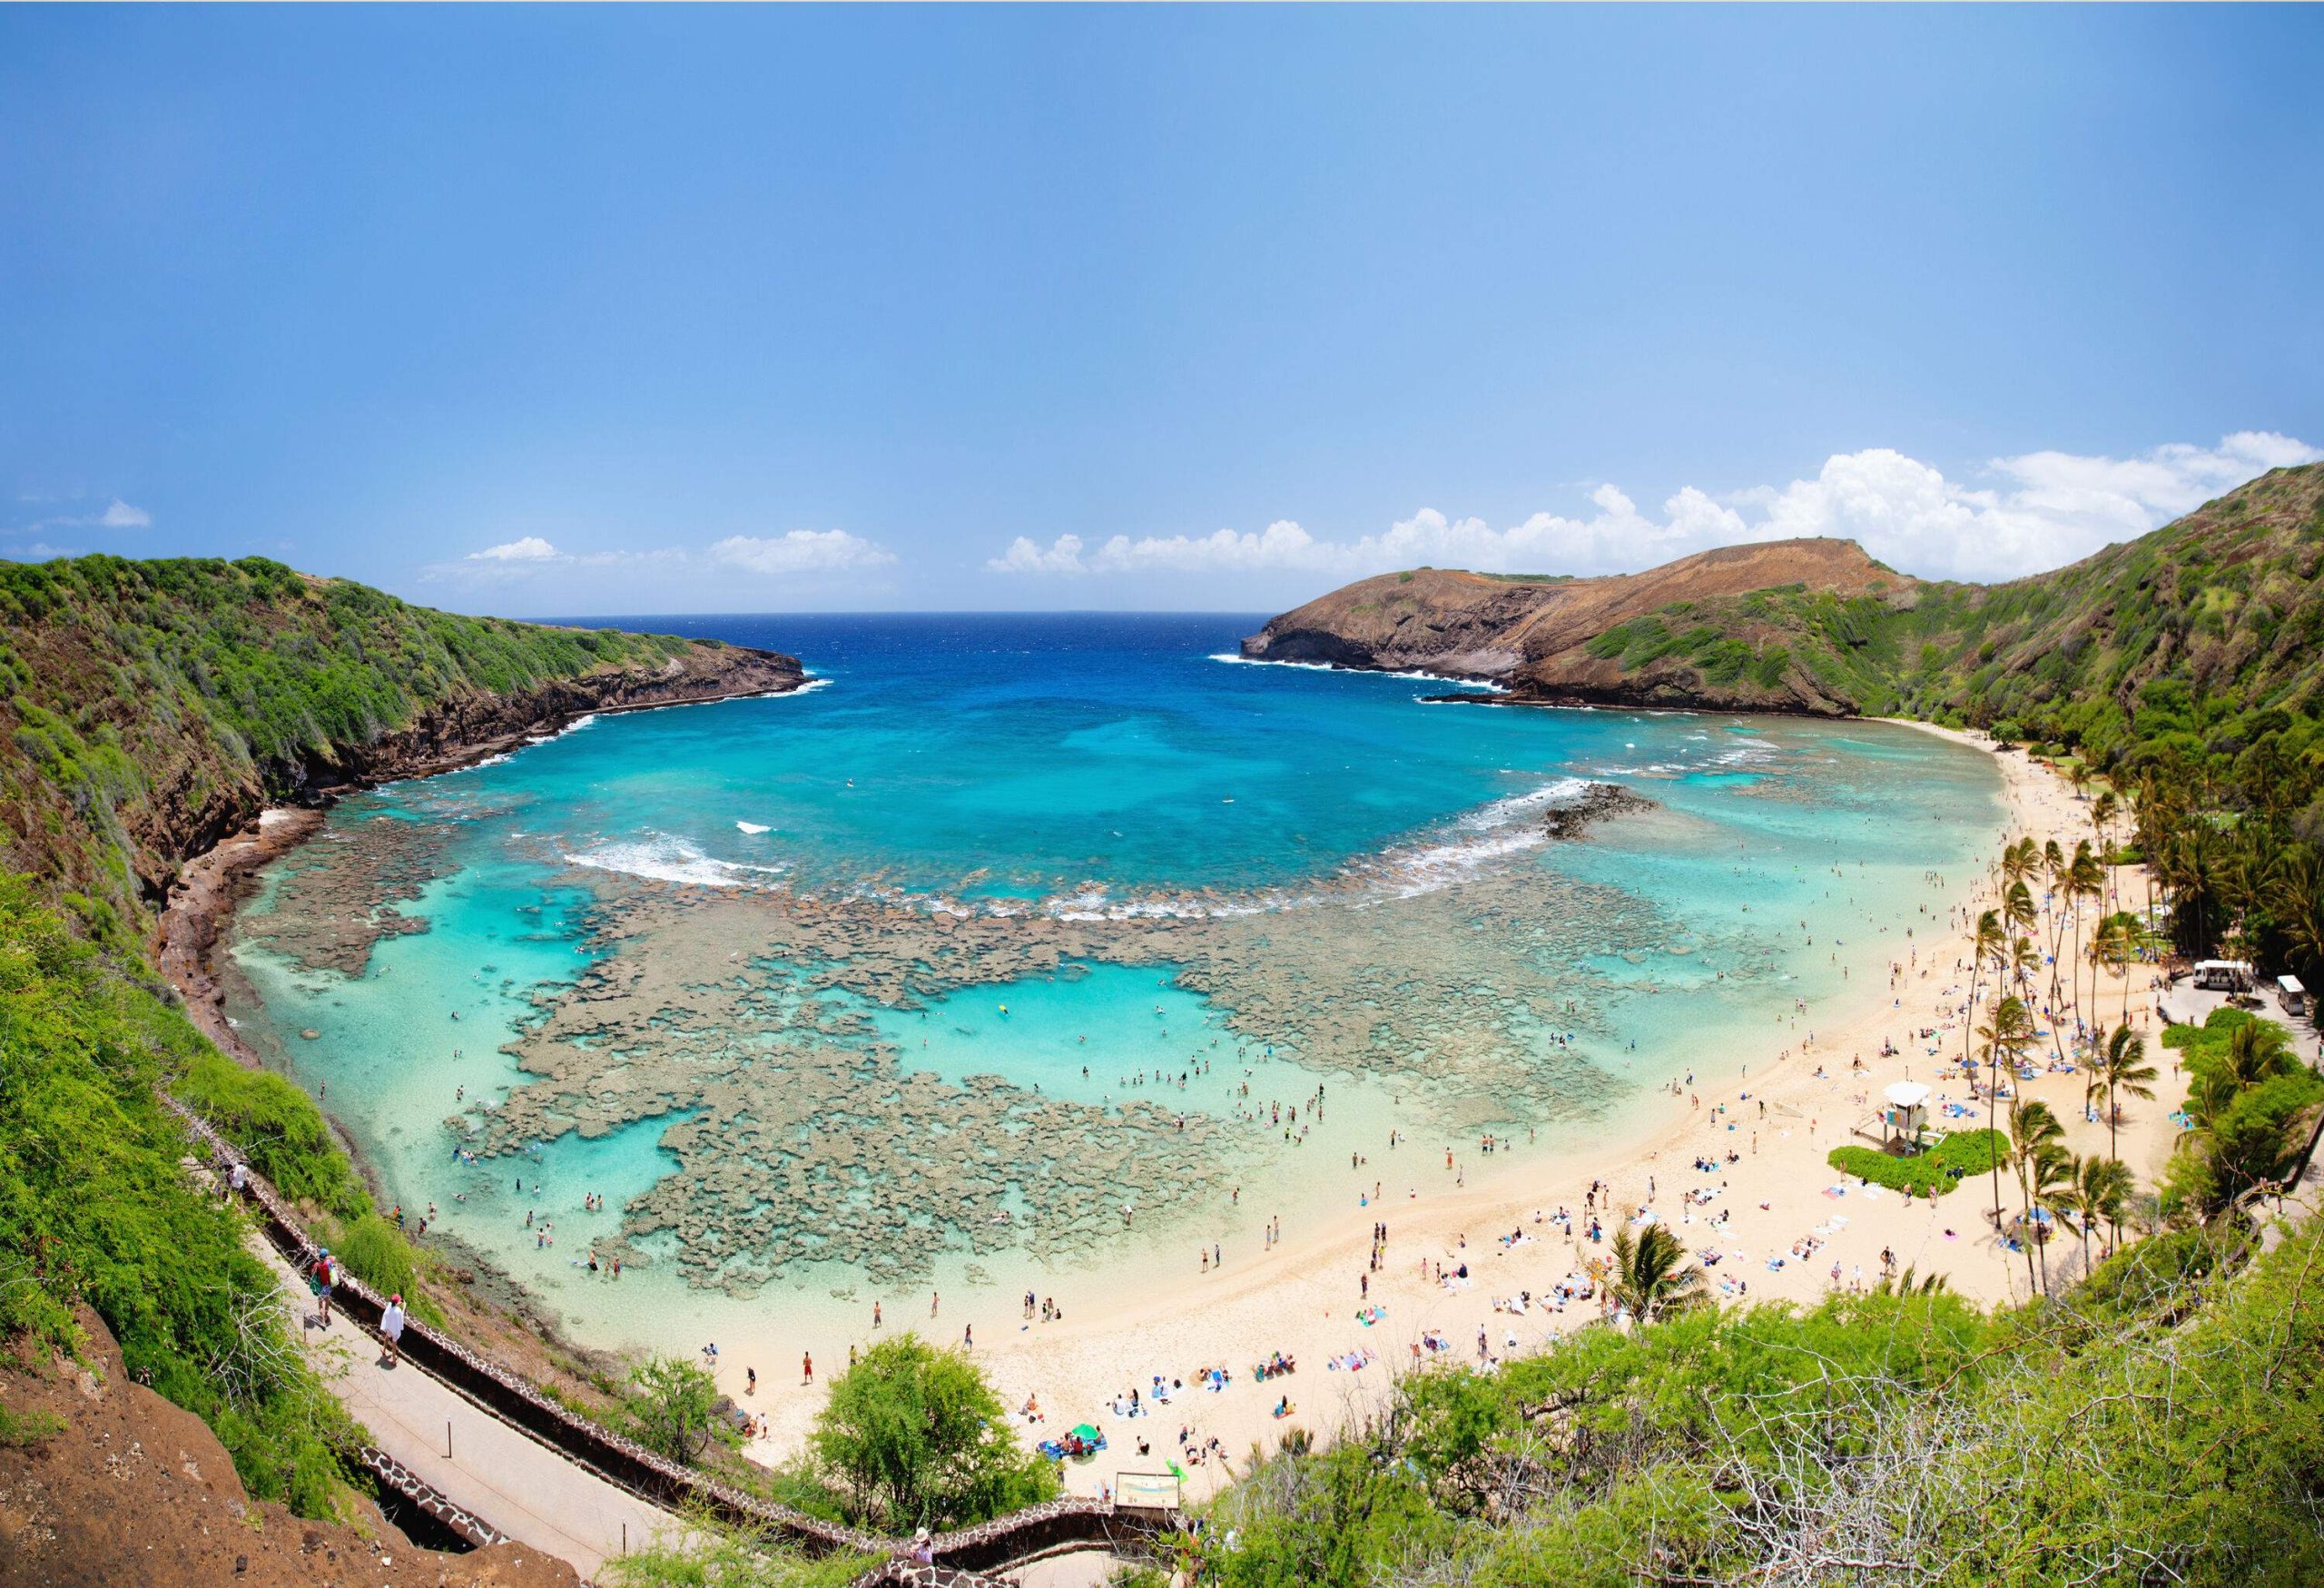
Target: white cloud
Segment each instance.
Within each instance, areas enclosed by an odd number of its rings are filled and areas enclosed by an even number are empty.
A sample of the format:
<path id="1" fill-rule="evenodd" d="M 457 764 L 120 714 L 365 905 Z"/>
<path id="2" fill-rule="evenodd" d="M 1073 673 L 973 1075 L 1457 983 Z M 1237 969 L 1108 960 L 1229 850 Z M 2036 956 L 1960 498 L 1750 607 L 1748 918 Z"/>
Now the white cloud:
<path id="1" fill-rule="evenodd" d="M 842 530 L 793 530 L 778 537 L 732 536 L 711 545 L 707 553 L 714 562 L 763 575 L 839 572 L 872 567 L 896 562 L 894 555 L 878 544 Z"/>
<path id="2" fill-rule="evenodd" d="M 96 526 L 108 528 L 142 528 L 150 527 L 153 521 L 151 513 L 114 497 L 103 513 L 93 521 Z"/>
<path id="3" fill-rule="evenodd" d="M 1990 460 L 1980 471 L 1991 484 L 1955 482 L 1935 467 L 1884 447 L 1829 457 L 1815 477 L 1714 497 L 1692 486 L 1679 490 L 1651 517 L 1610 483 L 1591 491 L 1595 513 L 1581 518 L 1541 512 L 1505 528 L 1424 508 L 1377 533 L 1345 541 L 1320 540 L 1295 521 L 1280 520 L 1256 533 L 1221 529 L 1206 536 L 1112 537 L 1092 550 L 1079 535 L 1060 535 L 1047 548 L 1022 536 L 985 566 L 995 573 L 1079 577 L 1149 570 L 1196 572 L 1285 570 L 1347 578 L 1423 564 L 1491 571 L 1591 574 L 1637 570 L 1714 546 L 1803 537 L 1856 538 L 1878 559 L 1920 577 L 1999 580 L 2059 567 L 2152 528 L 2268 469 L 2324 459 L 2318 449 L 2277 432 L 2242 431 L 2207 448 L 2176 442 L 2126 459 L 2043 451 Z"/>
<path id="4" fill-rule="evenodd" d="M 516 540 L 497 545 L 469 554 L 467 560 L 507 563 L 555 561 L 559 557 L 553 544 L 539 537 L 528 536 Z"/>

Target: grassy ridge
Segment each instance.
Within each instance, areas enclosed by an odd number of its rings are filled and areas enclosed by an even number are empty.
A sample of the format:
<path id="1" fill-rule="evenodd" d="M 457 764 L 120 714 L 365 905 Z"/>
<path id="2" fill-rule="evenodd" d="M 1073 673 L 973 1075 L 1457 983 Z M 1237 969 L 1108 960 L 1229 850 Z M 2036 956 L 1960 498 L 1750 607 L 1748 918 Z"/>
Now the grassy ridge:
<path id="1" fill-rule="evenodd" d="M 0 822 L 11 842 L 5 863 L 49 879 L 93 933 L 121 939 L 142 919 L 154 853 L 169 860 L 241 793 L 281 793 L 290 768 L 303 762 L 331 764 L 449 700 L 511 691 L 616 667 L 658 665 L 708 645 L 670 637 L 559 628 L 432 611 L 348 581 L 316 578 L 265 558 L 130 560 L 96 555 L 34 565 L 0 564 Z"/>

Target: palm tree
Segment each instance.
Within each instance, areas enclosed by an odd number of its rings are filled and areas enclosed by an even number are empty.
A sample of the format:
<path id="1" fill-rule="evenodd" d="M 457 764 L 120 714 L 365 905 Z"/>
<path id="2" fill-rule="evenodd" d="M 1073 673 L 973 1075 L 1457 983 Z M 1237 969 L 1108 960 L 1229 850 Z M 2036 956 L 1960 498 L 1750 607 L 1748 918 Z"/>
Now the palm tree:
<path id="1" fill-rule="evenodd" d="M 2096 1216 L 2090 1207 L 2083 1184 L 2086 1170 L 2102 1159 L 2087 1159 L 2069 1151 L 2064 1153 L 2063 1176 L 2043 1203 L 2053 1214 L 2062 1218 L 2072 1214 L 2083 1246 L 2083 1272 L 2086 1277 L 2090 1269 L 2089 1230 L 2091 1222 Z"/>
<path id="2" fill-rule="evenodd" d="M 2028 885 L 2022 877 L 2009 884 L 2004 898 L 2002 911 L 2004 922 L 2011 930 L 2023 933 L 2030 933 L 2036 928 L 2038 912 Z"/>
<path id="3" fill-rule="evenodd" d="M 2043 957 L 2039 946 L 2031 936 L 2020 934 L 2010 945 L 2004 968 L 2022 996 L 2030 998 L 2034 980 L 2040 968 Z"/>
<path id="4" fill-rule="evenodd" d="M 2073 862 L 2055 840 L 2052 838 L 2045 846 L 2044 862 L 2052 901 L 2049 915 L 2050 935 L 2049 955 L 2051 962 L 2050 989 L 2053 1003 L 2059 1001 L 2061 992 L 2058 968 L 2063 956 L 2063 940 L 2067 912 L 2073 903 Z"/>
<path id="5" fill-rule="evenodd" d="M 2136 954 L 2136 932 L 2132 920 L 2126 913 L 2118 912 L 2102 919 L 2093 937 L 2088 955 L 2094 968 L 2102 965 L 2114 969 L 2122 981 L 2122 1023 L 2127 1023 L 2128 983 L 2128 968 Z"/>
<path id="6" fill-rule="evenodd" d="M 2014 1099 L 2009 1119 L 2009 1155 L 2021 1189 L 2023 1229 L 2027 1245 L 2029 1290 L 2034 1283 L 2034 1247 L 2042 1244 L 2036 1238 L 2033 1211 L 2037 1201 L 2045 1205 L 2065 1173 L 2067 1156 L 2057 1144 L 2064 1130 L 2044 1101 Z M 2046 1249 L 2042 1254 L 2042 1287 L 2047 1292 Z"/>
<path id="7" fill-rule="evenodd" d="M 2293 1070 L 2298 1063 L 2284 1029 L 2271 1021 L 2253 1019 L 2234 1028 L 2226 1052 L 2225 1070 L 2239 1090 Z"/>
<path id="8" fill-rule="evenodd" d="M 2102 911 L 2112 902 L 2113 892 L 2113 844 L 2111 834 L 2112 826 L 2120 815 L 2122 804 L 2112 787 L 2101 792 L 2093 804 L 2091 817 L 2100 840 L 2100 858 L 2103 868 L 2105 896 L 2102 901 Z"/>
<path id="9" fill-rule="evenodd" d="M 1627 1223 L 1615 1233 L 1612 1249 L 1613 1273 L 1608 1283 L 1610 1295 L 1640 1326 L 1701 1304 L 1706 1298 L 1703 1270 L 1689 1262 L 1685 1246 L 1661 1223 L 1649 1225 L 1634 1238 Z"/>
<path id="10" fill-rule="evenodd" d="M 2123 1025 L 2115 1029 L 2093 1061 L 2090 1090 L 2103 1092 L 2106 1099 L 2111 1156 L 2118 1157 L 2118 1093 L 2142 1100 L 2152 1100 L 2156 1094 L 2149 1083 L 2158 1077 L 2157 1068 L 2147 1062 L 2144 1039 Z"/>
<path id="11" fill-rule="evenodd" d="M 2077 1176 L 2083 1219 L 2103 1218 L 2112 1228 L 2114 1248 L 2120 1249 L 2122 1213 L 2135 1189 L 2135 1179 L 2128 1167 L 2116 1158 L 2093 1158 L 2083 1159 Z M 2085 1273 L 2088 1267 L 2085 1235 Z"/>
<path id="12" fill-rule="evenodd" d="M 2324 856 L 2316 848 L 2303 843 L 2289 850 L 2279 859 L 2270 874 L 2269 893 L 2270 912 L 2280 922 L 2294 949 L 2311 963 L 2324 962 Z"/>
<path id="13" fill-rule="evenodd" d="M 2067 880 L 2068 896 L 2074 909 L 2074 954 L 2068 962 L 2073 980 L 2072 999 L 2079 1018 L 2079 972 L 2083 931 L 2083 904 L 2094 899 L 2103 912 L 2106 873 L 2086 840 L 2080 843 L 2069 865 Z M 2097 1028 L 2094 1017 L 2087 1023 L 2093 1033 Z"/>
<path id="14" fill-rule="evenodd" d="M 1997 912 L 1987 909 L 1979 915 L 1974 934 L 1968 1002 L 1963 1012 L 1964 1025 L 1965 1069 L 1970 1064 L 1972 1057 L 1970 1045 L 1979 973 L 1987 960 L 1996 957 L 2004 941 L 2004 934 Z"/>
<path id="15" fill-rule="evenodd" d="M 1979 1029 L 1978 1033 L 1984 1041 L 1989 1068 L 1988 1109 L 1988 1131 L 1995 1129 L 1998 1095 L 1998 1073 L 2004 1057 L 2010 1059 L 2014 1070 L 2015 1059 L 2034 1041 L 2033 1018 L 2021 998 L 2007 995 L 1994 1007 L 1989 1024 Z M 2001 1208 L 1998 1174 L 2001 1156 L 1996 1153 L 1993 1171 L 1993 1193 L 1995 1221 L 1998 1228 Z"/>
<path id="16" fill-rule="evenodd" d="M 2176 1144 L 2179 1150 L 2211 1140 L 2217 1126 L 2241 1090 L 2234 1076 L 2222 1069 L 2207 1067 L 2194 1074 L 2184 1110 L 2188 1125 Z"/>
<path id="17" fill-rule="evenodd" d="M 2004 846 L 2000 860 L 2000 870 L 2005 888 L 2023 882 L 2038 865 L 2039 850 L 2030 835 Z"/>

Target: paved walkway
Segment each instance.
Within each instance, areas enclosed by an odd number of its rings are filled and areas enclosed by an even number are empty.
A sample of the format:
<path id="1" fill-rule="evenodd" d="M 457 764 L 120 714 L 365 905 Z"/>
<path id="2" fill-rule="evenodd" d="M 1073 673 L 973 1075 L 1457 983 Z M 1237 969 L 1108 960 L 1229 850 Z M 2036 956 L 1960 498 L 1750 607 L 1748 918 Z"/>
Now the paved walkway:
<path id="1" fill-rule="evenodd" d="M 421 1479 L 505 1534 L 571 1562 L 585 1577 L 594 1577 L 605 1560 L 661 1534 L 684 1536 L 680 1519 L 595 1475 L 484 1411 L 409 1362 L 392 1368 L 382 1366 L 378 1341 L 342 1317 L 326 1329 L 310 1327 L 314 1313 L 307 1286 L 267 1241 L 253 1237 L 252 1248 L 285 1284 L 284 1302 L 310 1360 L 354 1416 L 369 1428 L 373 1443 Z"/>

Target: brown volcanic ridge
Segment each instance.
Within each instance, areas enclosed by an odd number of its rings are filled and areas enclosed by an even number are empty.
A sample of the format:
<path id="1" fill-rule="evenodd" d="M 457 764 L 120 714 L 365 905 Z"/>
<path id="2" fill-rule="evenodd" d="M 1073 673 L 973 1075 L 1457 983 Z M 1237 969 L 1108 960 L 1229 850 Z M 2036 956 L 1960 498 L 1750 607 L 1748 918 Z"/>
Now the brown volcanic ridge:
<path id="1" fill-rule="evenodd" d="M 1626 672 L 1621 656 L 1592 654 L 1589 643 L 1626 623 L 1679 604 L 1699 603 L 1787 587 L 1876 599 L 1894 609 L 1911 607 L 1920 583 L 1874 560 L 1852 539 L 1800 538 L 1714 548 L 1637 574 L 1587 578 L 1499 576 L 1430 568 L 1380 575 L 1344 587 L 1275 618 L 1241 646 L 1251 659 L 1324 663 L 1354 668 L 1423 672 L 1501 683 L 1518 699 L 1626 705 L 1703 705 L 1828 713 L 1850 709 L 1797 677 L 1767 684 L 1748 676 L 1709 690 L 1683 656 Z M 1763 624 L 1730 617 L 1725 632 L 1753 647 L 1783 637 L 1788 626 L 1773 616 Z"/>

